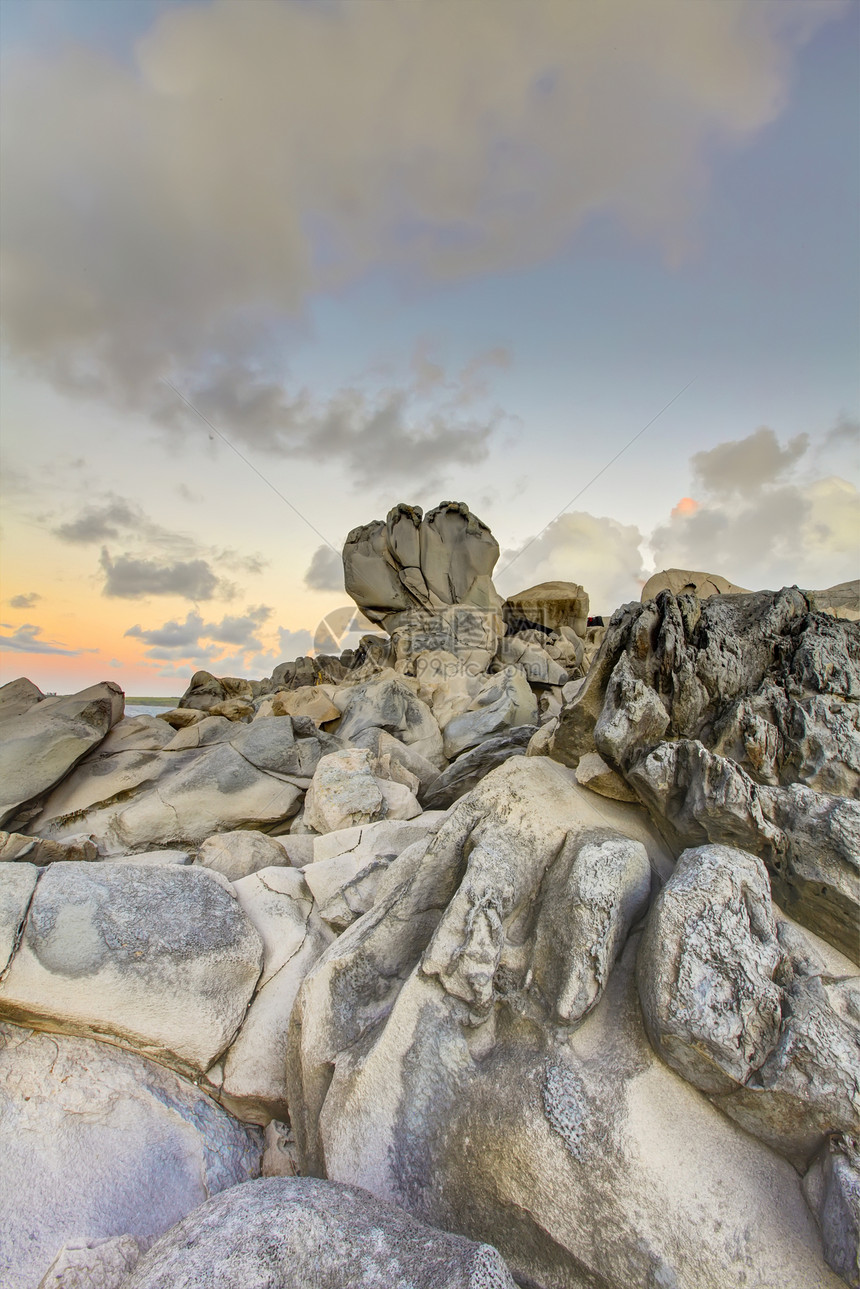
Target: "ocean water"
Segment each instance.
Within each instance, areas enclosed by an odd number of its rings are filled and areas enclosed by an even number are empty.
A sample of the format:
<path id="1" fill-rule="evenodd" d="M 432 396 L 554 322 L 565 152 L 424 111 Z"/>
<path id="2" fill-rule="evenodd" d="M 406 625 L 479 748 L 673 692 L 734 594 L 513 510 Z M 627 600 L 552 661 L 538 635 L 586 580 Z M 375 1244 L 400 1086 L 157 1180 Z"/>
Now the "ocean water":
<path id="1" fill-rule="evenodd" d="M 125 707 L 125 713 L 126 717 L 133 717 L 143 715 L 148 715 L 157 716 L 170 710 L 170 706 L 159 705 L 131 704 L 127 703 Z"/>

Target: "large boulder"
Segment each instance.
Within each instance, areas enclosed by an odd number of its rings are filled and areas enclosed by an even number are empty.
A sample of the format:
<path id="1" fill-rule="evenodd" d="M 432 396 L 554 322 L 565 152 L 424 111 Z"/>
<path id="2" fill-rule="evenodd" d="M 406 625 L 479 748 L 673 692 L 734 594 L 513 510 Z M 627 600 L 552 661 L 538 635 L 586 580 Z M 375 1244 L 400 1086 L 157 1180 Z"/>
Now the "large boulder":
<path id="1" fill-rule="evenodd" d="M 692 594 L 702 601 L 714 595 L 733 594 L 749 594 L 748 589 L 739 586 L 717 574 L 672 568 L 656 572 L 645 582 L 640 597 L 642 604 L 653 599 L 663 590 L 669 590 L 673 595 Z"/>
<path id="2" fill-rule="evenodd" d="M 268 835 L 255 830 L 239 830 L 231 832 L 217 834 L 203 842 L 198 851 L 196 859 L 196 864 L 218 872 L 234 883 L 262 869 L 290 864 L 288 854 L 281 843 Z"/>
<path id="3" fill-rule="evenodd" d="M 246 1289 L 254 1284 L 272 1289 L 394 1289 L 514 1289 L 514 1283 L 495 1248 L 428 1228 L 400 1209 L 361 1190 L 311 1178 L 267 1178 L 237 1186 L 196 1210 L 152 1246 L 126 1280 L 124 1289 L 212 1289 Z"/>
<path id="4" fill-rule="evenodd" d="M 63 1246 L 95 1245 L 111 1237 L 126 1236 L 123 1261 L 127 1267 L 137 1242 L 143 1247 L 217 1192 L 258 1175 L 263 1145 L 260 1130 L 240 1124 L 189 1081 L 149 1060 L 95 1040 L 50 1034 L 0 1023 L 0 1281 L 6 1289 L 35 1289 Z M 102 1283 L 74 1277 L 68 1268 L 65 1279 L 48 1281 L 57 1288 Z M 65 1257 L 75 1271 L 95 1257 Z M 123 1264 L 106 1250 L 101 1267 Z"/>
<path id="5" fill-rule="evenodd" d="M 199 868 L 68 862 L 40 870 L 10 962 L 0 985 L 0 1016 L 35 1027 L 103 1037 L 193 1072 L 203 1071 L 230 1045 L 240 1026 L 262 969 L 263 946 L 258 932 L 242 910 L 229 883 L 219 875 Z M 22 878 L 29 865 L 0 865 L 0 886 Z M 15 890 L 19 904 L 25 892 Z"/>
<path id="6" fill-rule="evenodd" d="M 537 725 L 526 724 L 507 728 L 487 738 L 471 749 L 460 754 L 432 783 L 423 795 L 422 799 L 425 810 L 444 810 L 477 785 L 492 770 L 514 756 L 525 755 L 530 740 L 537 731 Z"/>
<path id="7" fill-rule="evenodd" d="M 35 813 L 39 801 L 57 784 L 95 747 L 104 739 L 110 729 L 123 715 L 124 697 L 120 687 L 111 682 L 105 682 L 64 698 L 51 697 L 28 703 L 20 710 L 20 682 L 12 682 L 18 686 L 9 705 L 10 710 L 19 709 L 17 714 L 8 716 L 0 726 L 0 826 L 10 820 L 15 830 L 17 816 L 24 822 Z"/>
<path id="8" fill-rule="evenodd" d="M 838 978 L 813 966 L 794 963 L 771 900 L 767 870 L 758 858 L 730 847 L 709 845 L 685 852 L 649 914 L 639 956 L 638 977 L 644 1023 L 655 1050 L 672 1068 L 709 1095 L 726 1113 L 804 1169 L 830 1134 L 860 1135 L 860 976 Z"/>
<path id="9" fill-rule="evenodd" d="M 502 604 L 490 578 L 500 550 L 489 529 L 463 503 L 444 502 L 424 516 L 421 509 L 400 503 L 390 511 L 385 521 L 377 521 L 351 531 L 343 550 L 345 586 L 348 594 L 371 621 L 385 623 L 389 615 L 412 609 L 434 610 L 446 605 L 471 605 L 481 609 L 498 610 Z"/>
<path id="10" fill-rule="evenodd" d="M 581 640 L 585 637 L 588 623 L 589 596 L 581 585 L 562 581 L 551 581 L 538 584 L 509 596 L 505 603 L 505 617 L 509 622 L 539 627 L 548 632 L 558 633 L 562 627 L 569 627 Z"/>
<path id="11" fill-rule="evenodd" d="M 643 1029 L 634 975 L 638 933 L 632 925 L 645 906 L 649 866 L 667 876 L 672 862 L 641 808 L 597 797 L 576 784 L 571 772 L 543 757 L 511 759 L 458 803 L 423 853 L 405 851 L 383 877 L 374 906 L 327 949 L 304 981 L 291 1018 L 288 1079 L 292 1117 L 303 1170 L 367 1188 L 437 1226 L 496 1244 L 517 1279 L 538 1289 L 627 1289 L 632 1284 L 670 1285 L 678 1289 L 738 1289 L 755 1281 L 798 1289 L 837 1289 L 839 1282 L 825 1264 L 817 1230 L 792 1165 L 742 1130 L 654 1056 Z"/>

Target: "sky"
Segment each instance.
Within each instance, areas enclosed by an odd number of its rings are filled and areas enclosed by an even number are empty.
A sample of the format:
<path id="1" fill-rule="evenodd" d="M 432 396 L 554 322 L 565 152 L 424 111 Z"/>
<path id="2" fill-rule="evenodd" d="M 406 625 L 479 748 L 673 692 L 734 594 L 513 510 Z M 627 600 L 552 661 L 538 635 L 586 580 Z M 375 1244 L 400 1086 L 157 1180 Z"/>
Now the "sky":
<path id="1" fill-rule="evenodd" d="M 132 695 L 180 695 L 196 669 L 257 679 L 314 646 L 319 624 L 346 604 L 339 553 L 347 533 L 404 501 L 425 507 L 460 499 L 491 527 L 502 549 L 495 580 L 503 595 L 552 578 L 584 584 L 596 614 L 636 598 L 651 572 L 671 566 L 717 573 L 746 588 L 827 587 L 860 575 L 860 4 L 844 0 L 266 0 L 0 0 L 0 249 L 2 540 L 0 559 L 0 684 L 25 674 L 45 691 L 68 692 L 111 678 Z"/>

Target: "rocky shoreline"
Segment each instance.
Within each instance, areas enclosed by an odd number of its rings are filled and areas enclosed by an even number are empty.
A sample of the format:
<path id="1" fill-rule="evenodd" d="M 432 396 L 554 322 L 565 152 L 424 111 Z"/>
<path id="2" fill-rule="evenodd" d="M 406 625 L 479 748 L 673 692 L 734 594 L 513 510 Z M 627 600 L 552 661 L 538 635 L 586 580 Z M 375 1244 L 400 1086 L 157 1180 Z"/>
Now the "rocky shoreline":
<path id="1" fill-rule="evenodd" d="M 590 620 L 587 592 L 575 583 L 545 583 L 503 600 L 491 580 L 500 550 L 488 528 L 459 502 L 428 512 L 404 505 L 350 534 L 343 552 L 346 587 L 361 612 L 381 629 L 352 652 L 285 662 L 259 682 L 196 673 L 176 709 L 125 718 L 123 691 L 110 681 L 59 699 L 20 679 L 0 690 L 0 1281 L 11 1289 L 301 1286 L 527 1287 L 531 1289 L 835 1289 L 860 1285 L 860 639 L 857 583 L 821 590 L 745 591 L 716 576 L 668 569 L 604 623 Z"/>

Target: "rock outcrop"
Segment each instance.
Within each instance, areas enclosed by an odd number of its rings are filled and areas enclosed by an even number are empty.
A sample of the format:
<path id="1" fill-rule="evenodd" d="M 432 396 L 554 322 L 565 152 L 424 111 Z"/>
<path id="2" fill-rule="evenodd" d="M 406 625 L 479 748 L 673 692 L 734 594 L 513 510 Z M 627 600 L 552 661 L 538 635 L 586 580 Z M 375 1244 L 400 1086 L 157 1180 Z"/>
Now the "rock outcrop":
<path id="1" fill-rule="evenodd" d="M 572 766 L 594 749 L 619 771 L 663 827 L 676 849 L 709 841 L 737 845 L 762 857 L 770 871 L 776 898 L 785 909 L 857 961 L 860 904 L 860 631 L 855 624 L 816 612 L 808 595 L 789 587 L 781 591 L 715 596 L 706 600 L 664 591 L 648 604 L 623 606 L 613 617 L 599 653 L 573 701 L 565 705 L 549 745 L 550 754 Z"/>
<path id="2" fill-rule="evenodd" d="M 580 1289 L 860 1288 L 860 976 L 860 750 L 860 642 L 856 583 L 817 591 L 746 592 L 716 576 L 667 570 L 656 595 L 590 622 L 587 596 L 577 582 L 540 584 L 502 602 L 490 580 L 499 549 L 488 529 L 458 502 L 427 514 L 404 505 L 350 536 L 344 555 L 347 588 L 382 631 L 342 653 L 285 661 L 259 681 L 196 672 L 177 709 L 128 719 L 116 685 L 59 700 L 23 679 L 0 689 L 8 829 L 0 834 L 0 1276 L 16 1289 L 154 1289 L 158 1286 L 448 1285 Z M 369 622 L 349 608 L 342 629 L 367 630 Z"/>

